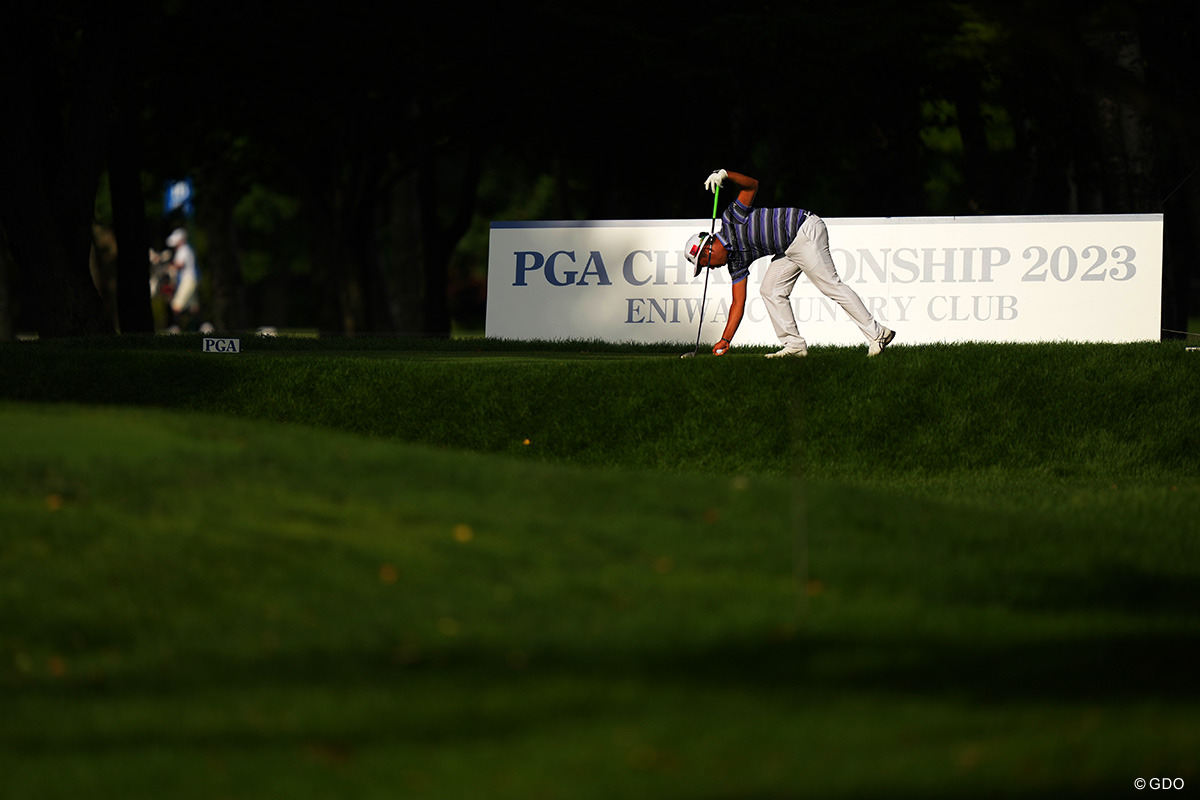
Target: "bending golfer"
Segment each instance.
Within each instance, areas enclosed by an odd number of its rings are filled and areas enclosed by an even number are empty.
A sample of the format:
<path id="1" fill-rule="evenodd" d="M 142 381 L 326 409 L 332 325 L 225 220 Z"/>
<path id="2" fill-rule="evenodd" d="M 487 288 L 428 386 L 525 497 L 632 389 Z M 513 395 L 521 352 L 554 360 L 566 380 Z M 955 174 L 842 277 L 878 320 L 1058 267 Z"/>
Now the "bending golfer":
<path id="1" fill-rule="evenodd" d="M 694 235 L 686 245 L 687 259 L 699 268 L 727 266 L 733 282 L 732 303 L 723 336 L 713 349 L 715 356 L 726 353 L 744 314 L 749 270 L 753 261 L 768 255 L 773 257 L 764 277 L 760 291 L 782 348 L 766 357 L 803 356 L 807 355 L 807 343 L 799 332 L 789 297 L 801 272 L 825 295 L 838 303 L 858 326 L 869 344 L 868 356 L 877 356 L 893 339 L 896 333 L 878 323 L 855 292 L 840 280 L 830 253 L 826 225 L 819 216 L 799 208 L 754 208 L 753 204 L 758 187 L 758 180 L 722 169 L 712 173 L 704 183 L 713 192 L 728 181 L 739 191 L 737 197 L 723 213 L 721 230 L 711 237 L 705 232 Z"/>

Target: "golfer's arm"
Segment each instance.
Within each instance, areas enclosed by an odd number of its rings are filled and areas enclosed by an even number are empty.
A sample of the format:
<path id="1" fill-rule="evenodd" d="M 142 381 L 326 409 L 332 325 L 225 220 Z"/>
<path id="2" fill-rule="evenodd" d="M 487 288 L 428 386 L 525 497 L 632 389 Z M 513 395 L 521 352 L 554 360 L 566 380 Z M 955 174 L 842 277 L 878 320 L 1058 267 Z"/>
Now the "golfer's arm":
<path id="1" fill-rule="evenodd" d="M 726 181 L 731 182 L 739 192 L 737 199 L 744 205 L 748 207 L 752 205 L 758 189 L 759 184 L 757 180 L 739 173 L 727 171 Z"/>
<path id="2" fill-rule="evenodd" d="M 727 322 L 722 338 L 730 343 L 738 328 L 743 317 L 747 294 L 748 279 L 733 285 L 732 290 L 732 301 Z"/>

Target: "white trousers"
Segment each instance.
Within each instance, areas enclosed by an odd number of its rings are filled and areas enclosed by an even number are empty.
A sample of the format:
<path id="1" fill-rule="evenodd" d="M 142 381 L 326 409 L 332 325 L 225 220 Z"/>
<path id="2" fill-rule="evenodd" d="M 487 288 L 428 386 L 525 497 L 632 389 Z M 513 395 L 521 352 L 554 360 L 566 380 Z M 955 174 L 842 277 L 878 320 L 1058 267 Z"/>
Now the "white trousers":
<path id="1" fill-rule="evenodd" d="M 178 274 L 178 283 L 169 305 L 176 314 L 191 310 L 194 303 L 197 299 L 198 282 L 195 269 L 184 269 Z"/>
<path id="2" fill-rule="evenodd" d="M 795 284 L 802 271 L 818 290 L 838 304 L 858 326 L 868 341 L 877 341 L 883 334 L 881 325 L 871 314 L 857 293 L 841 281 L 831 256 L 826 225 L 820 217 L 810 213 L 805 219 L 784 254 L 773 259 L 764 276 L 760 291 L 777 336 L 785 348 L 806 348 L 806 342 L 799 333 L 790 297 Z"/>

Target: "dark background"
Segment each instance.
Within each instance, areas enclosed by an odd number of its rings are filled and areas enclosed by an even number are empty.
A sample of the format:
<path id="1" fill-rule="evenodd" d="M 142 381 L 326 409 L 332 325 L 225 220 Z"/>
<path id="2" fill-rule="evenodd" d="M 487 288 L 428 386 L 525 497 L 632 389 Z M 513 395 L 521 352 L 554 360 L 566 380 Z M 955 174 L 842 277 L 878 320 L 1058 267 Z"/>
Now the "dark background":
<path id="1" fill-rule="evenodd" d="M 90 3 L 17 1 L 0 12 L 0 339 L 32 330 L 46 337 L 154 329 L 147 287 L 147 255 L 178 223 L 187 225 L 202 261 L 204 316 L 223 331 L 271 326 L 436 335 L 482 327 L 488 222 L 495 219 L 644 219 L 705 217 L 710 211 L 702 180 L 717 167 L 759 177 L 761 203 L 810 207 L 827 217 L 990 214 L 1155 213 L 1165 214 L 1164 337 L 1185 331 L 1195 292 L 1200 210 L 1197 15 L 1193 2 L 888 2 L 701 4 L 610 3 L 587 10 L 552 4 L 381 6 L 359 0 L 330 4 L 173 0 L 112 13 Z M 193 218 L 163 215 L 163 185 L 190 177 L 197 193 Z"/>

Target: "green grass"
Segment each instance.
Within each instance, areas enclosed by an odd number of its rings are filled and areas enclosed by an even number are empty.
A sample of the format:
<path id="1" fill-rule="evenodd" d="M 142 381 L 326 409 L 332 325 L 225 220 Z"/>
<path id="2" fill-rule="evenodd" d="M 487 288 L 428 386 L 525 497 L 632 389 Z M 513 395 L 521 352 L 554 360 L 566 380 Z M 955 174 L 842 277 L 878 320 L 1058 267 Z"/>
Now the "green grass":
<path id="1" fill-rule="evenodd" d="M 578 344 L 375 340 L 247 340 L 240 356 L 200 355 L 195 338 L 121 338 L 96 342 L 30 342 L 0 346 L 0 766 L 4 798 L 92 797 L 779 798 L 1126 796 L 1139 776 L 1200 780 L 1194 652 L 1200 638 L 1200 356 L 1177 344 L 898 347 L 871 361 L 857 348 L 815 348 L 806 361 L 768 362 L 752 354 L 680 361 L 677 349 Z"/>

